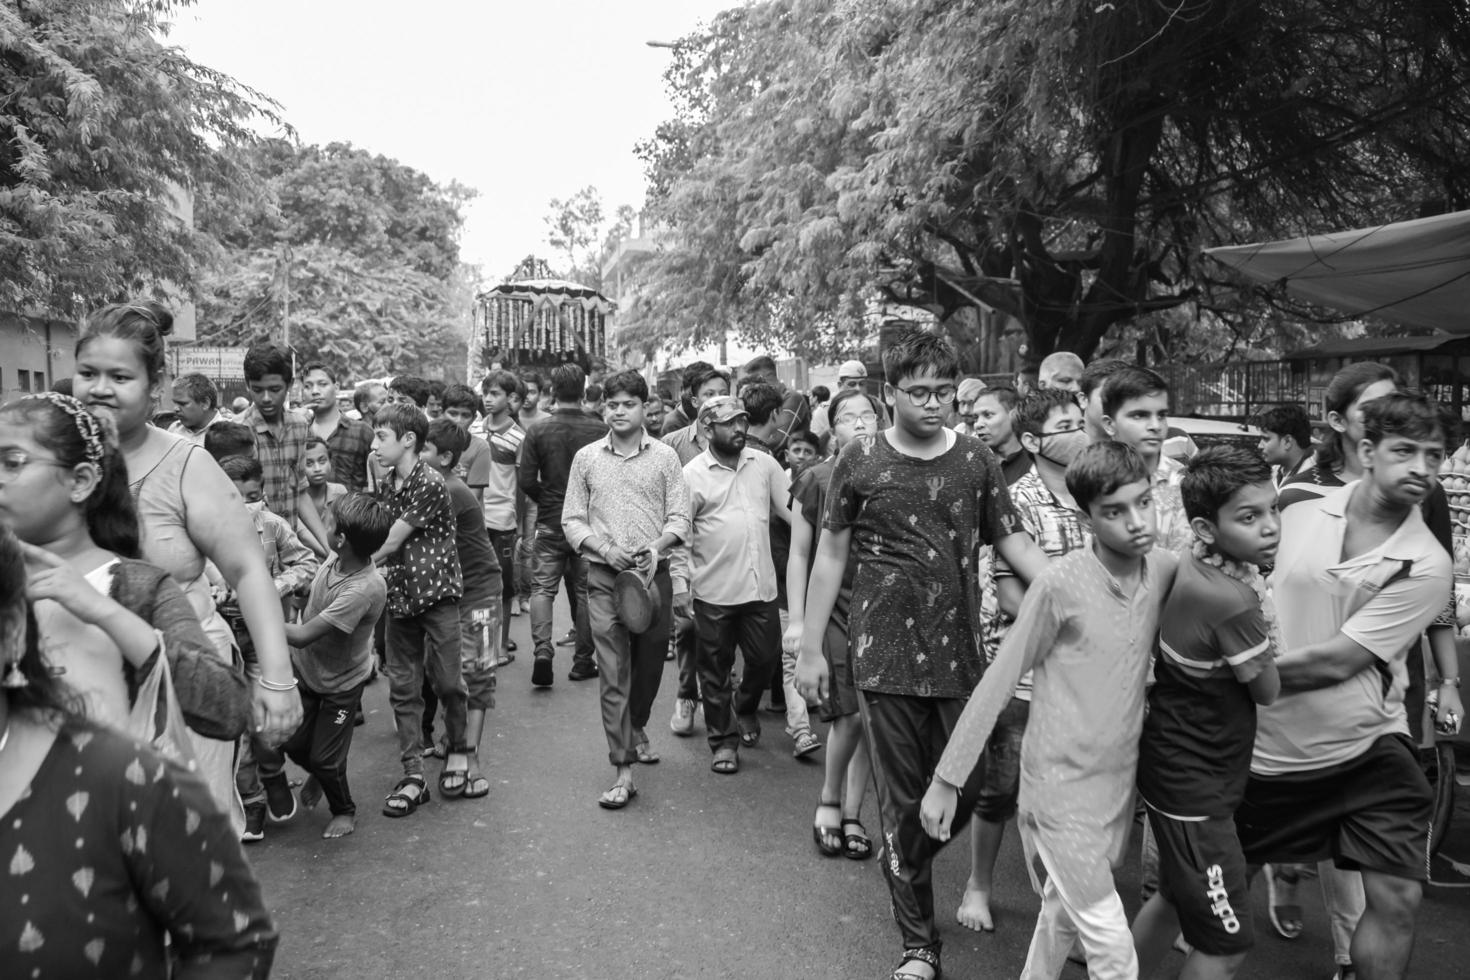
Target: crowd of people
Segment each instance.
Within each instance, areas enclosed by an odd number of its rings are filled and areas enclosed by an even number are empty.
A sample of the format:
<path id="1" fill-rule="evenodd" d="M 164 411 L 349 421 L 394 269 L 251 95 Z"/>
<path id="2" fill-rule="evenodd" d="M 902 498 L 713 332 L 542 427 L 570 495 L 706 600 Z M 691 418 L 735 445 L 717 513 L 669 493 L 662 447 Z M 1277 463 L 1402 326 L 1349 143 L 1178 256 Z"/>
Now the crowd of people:
<path id="1" fill-rule="evenodd" d="M 1018 388 L 964 376 L 947 340 L 915 330 L 883 352 L 881 380 L 857 360 L 839 367 L 837 389 L 790 390 L 765 356 L 732 373 L 695 361 L 667 388 L 634 371 L 492 369 L 472 387 L 406 376 L 341 391 L 335 371 L 264 342 L 245 355 L 248 402 L 227 412 L 207 377 L 164 378 L 168 310 L 151 304 L 108 306 L 86 320 L 72 380 L 0 406 L 0 844 L 13 885 L 0 891 L 0 960 L 21 977 L 205 976 L 268 976 L 278 936 L 240 846 L 326 801 L 325 839 L 353 833 L 358 815 L 347 766 L 366 684 L 386 678 L 402 772 L 384 791 L 382 815 L 407 819 L 438 794 L 474 800 L 491 792 L 477 753 L 504 669 L 517 658 L 510 619 L 529 617 L 529 685 L 553 688 L 557 650 L 570 650 L 569 681 L 596 680 L 611 777 L 594 802 L 619 811 L 638 797 L 637 767 L 659 763 L 652 713 L 670 660 L 676 686 L 669 733 L 706 736 L 712 773 L 732 777 L 762 736 L 762 704 L 780 710 L 795 758 L 824 752 L 811 833 L 818 854 L 880 863 L 900 935 L 895 980 L 939 978 L 943 963 L 931 871 L 935 854 L 972 818 L 971 871 L 955 915 L 968 929 L 993 930 L 994 869 L 1007 824 L 1015 821 L 1042 906 L 1021 976 L 1054 979 L 1072 957 L 1098 979 L 1154 977 L 1171 947 L 1185 952 L 1180 977 L 1232 977 L 1254 944 L 1249 877 L 1266 865 L 1272 926 L 1289 939 L 1302 933 L 1297 881 L 1316 869 L 1331 913 L 1338 977 L 1405 977 L 1422 883 L 1431 794 L 1414 752 L 1428 675 L 1439 692 L 1435 724 L 1459 725 L 1448 510 L 1436 476 L 1458 422 L 1379 364 L 1349 365 L 1326 390 L 1324 435 L 1314 440 L 1305 411 L 1288 405 L 1261 416 L 1262 446 L 1212 445 L 1179 460 L 1168 450 L 1169 384 L 1147 367 L 1056 353 Z M 1130 924 L 1113 878 L 1142 817 L 1143 907 Z M 557 637 L 551 609 L 564 589 L 574 625 Z M 876 800 L 876 836 L 862 821 L 869 789 Z"/>

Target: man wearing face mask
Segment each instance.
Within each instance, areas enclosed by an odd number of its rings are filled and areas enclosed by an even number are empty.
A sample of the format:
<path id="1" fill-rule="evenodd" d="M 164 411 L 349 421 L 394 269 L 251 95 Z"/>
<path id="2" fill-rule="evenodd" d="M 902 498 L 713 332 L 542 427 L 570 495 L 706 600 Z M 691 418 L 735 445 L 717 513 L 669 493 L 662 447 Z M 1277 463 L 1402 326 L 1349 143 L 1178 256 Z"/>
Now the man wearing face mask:
<path id="1" fill-rule="evenodd" d="M 1083 414 L 1072 392 L 1041 387 L 1020 398 L 1010 413 L 1014 436 L 1033 460 L 1033 467 L 1008 486 L 1023 528 L 1053 560 L 1088 544 L 1081 513 L 1065 484 L 1065 469 L 1089 444 Z M 994 866 L 1006 824 L 1017 811 L 1021 741 L 1029 714 L 1032 680 L 1029 672 L 1021 677 L 1010 704 L 1003 710 L 984 754 L 985 781 L 978 798 L 972 832 L 972 868 L 957 916 L 960 923 L 979 932 L 994 929 L 990 906 Z M 998 554 L 990 559 L 990 574 L 982 576 L 981 617 L 988 625 L 984 638 L 986 664 L 992 663 L 1024 593 L 1024 586 Z"/>

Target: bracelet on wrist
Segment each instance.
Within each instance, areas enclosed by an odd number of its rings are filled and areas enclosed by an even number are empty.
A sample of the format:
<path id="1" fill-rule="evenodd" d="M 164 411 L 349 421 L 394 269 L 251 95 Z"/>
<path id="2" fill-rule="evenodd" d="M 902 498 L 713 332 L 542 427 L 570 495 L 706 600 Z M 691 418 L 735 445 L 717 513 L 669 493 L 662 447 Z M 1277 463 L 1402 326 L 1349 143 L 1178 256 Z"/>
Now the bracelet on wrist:
<path id="1" fill-rule="evenodd" d="M 281 693 L 288 692 L 295 690 L 298 685 L 297 679 L 293 676 L 289 682 L 284 684 L 267 680 L 264 676 L 257 678 L 257 682 L 264 690 Z"/>
<path id="2" fill-rule="evenodd" d="M 1442 678 L 1439 683 L 1439 687 L 1452 687 L 1457 689 L 1461 687 L 1461 678 L 1457 676 L 1453 678 Z"/>

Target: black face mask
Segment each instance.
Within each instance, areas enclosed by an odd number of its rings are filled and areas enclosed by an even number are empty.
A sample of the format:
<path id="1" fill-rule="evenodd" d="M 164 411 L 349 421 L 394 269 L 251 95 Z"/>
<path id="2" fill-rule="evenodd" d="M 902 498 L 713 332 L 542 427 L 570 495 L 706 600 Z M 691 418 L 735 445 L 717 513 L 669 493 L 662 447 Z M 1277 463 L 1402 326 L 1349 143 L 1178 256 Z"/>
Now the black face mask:
<path id="1" fill-rule="evenodd" d="M 1079 429 L 1066 432 L 1048 433 L 1039 436 L 1040 445 L 1036 454 L 1065 469 L 1091 444 L 1085 430 Z M 1049 445 L 1048 440 L 1053 440 Z"/>

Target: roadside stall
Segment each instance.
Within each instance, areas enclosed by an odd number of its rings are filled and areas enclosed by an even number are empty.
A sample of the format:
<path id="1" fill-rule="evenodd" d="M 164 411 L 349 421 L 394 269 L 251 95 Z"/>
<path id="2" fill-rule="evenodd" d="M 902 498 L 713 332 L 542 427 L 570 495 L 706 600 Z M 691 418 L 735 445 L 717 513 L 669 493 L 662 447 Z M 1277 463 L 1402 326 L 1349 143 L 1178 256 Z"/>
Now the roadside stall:
<path id="1" fill-rule="evenodd" d="M 616 305 L 593 288 L 564 280 L 532 279 L 502 283 L 479 294 L 476 300 L 469 342 L 467 378 L 478 379 L 494 366 L 547 368 L 573 361 L 587 371 L 593 359 L 607 357 L 607 337 Z"/>

